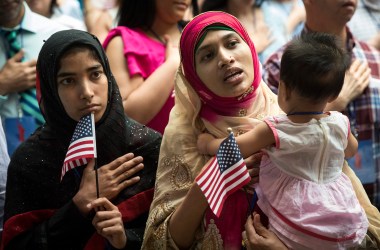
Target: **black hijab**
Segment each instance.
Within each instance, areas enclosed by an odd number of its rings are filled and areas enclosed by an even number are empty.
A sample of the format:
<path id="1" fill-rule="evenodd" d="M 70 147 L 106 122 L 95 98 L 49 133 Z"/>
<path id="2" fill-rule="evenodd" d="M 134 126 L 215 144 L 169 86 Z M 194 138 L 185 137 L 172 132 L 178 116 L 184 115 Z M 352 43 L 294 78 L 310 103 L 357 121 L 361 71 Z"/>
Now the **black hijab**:
<path id="1" fill-rule="evenodd" d="M 84 31 L 72 30 L 65 30 L 53 34 L 45 43 L 40 52 L 37 63 L 37 94 L 42 112 L 46 122 L 43 126 L 36 130 L 34 134 L 14 152 L 8 170 L 5 210 L 5 221 L 19 214 L 35 210 L 58 209 L 70 201 L 78 190 L 82 173 L 84 166 L 68 171 L 61 182 L 60 179 L 61 170 L 66 153 L 77 122 L 70 118 L 66 112 L 59 98 L 56 80 L 60 60 L 67 50 L 77 46 L 86 46 L 95 51 L 102 65 L 108 80 L 108 101 L 104 116 L 96 123 L 97 159 L 99 168 L 130 151 L 144 158 L 144 170 L 137 174 L 142 178 L 138 183 L 124 190 L 113 202 L 117 204 L 139 193 L 153 188 L 161 138 L 160 134 L 128 118 L 124 113 L 121 97 L 115 80 L 110 70 L 108 60 L 100 43 L 96 37 Z"/>

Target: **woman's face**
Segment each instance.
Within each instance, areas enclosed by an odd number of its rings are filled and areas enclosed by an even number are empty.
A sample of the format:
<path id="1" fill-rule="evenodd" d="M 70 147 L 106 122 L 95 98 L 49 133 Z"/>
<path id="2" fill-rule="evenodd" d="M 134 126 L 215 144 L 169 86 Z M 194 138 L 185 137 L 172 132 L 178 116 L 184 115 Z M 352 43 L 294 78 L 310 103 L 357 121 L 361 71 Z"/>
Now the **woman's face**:
<path id="1" fill-rule="evenodd" d="M 57 75 L 57 80 L 58 94 L 67 114 L 76 121 L 79 121 L 81 117 L 90 113 L 90 112 L 94 112 L 95 122 L 99 121 L 103 115 L 106 109 L 108 96 L 108 81 L 101 63 L 97 60 L 92 52 L 88 49 L 69 50 L 60 60 L 60 66 Z"/>
<path id="2" fill-rule="evenodd" d="M 155 0 L 157 16 L 158 16 L 166 22 L 177 22 L 183 19 L 186 12 L 191 2 L 190 0 Z"/>
<path id="3" fill-rule="evenodd" d="M 205 38 L 195 53 L 195 61 L 196 73 L 205 85 L 215 94 L 222 97 L 236 97 L 243 94 L 248 89 L 251 87 L 254 78 L 252 54 L 249 47 L 243 39 L 234 31 L 220 30 L 208 31 Z"/>

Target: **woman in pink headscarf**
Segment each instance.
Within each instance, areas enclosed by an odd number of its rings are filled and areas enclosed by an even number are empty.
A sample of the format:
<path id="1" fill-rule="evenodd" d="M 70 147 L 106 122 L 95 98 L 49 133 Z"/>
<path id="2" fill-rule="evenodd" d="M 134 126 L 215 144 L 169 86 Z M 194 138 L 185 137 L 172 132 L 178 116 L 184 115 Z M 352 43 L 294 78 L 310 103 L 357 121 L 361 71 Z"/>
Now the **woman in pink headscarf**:
<path id="1" fill-rule="evenodd" d="M 144 238 L 143 249 L 241 249 L 244 226 L 252 205 L 253 193 L 239 190 L 228 197 L 219 218 L 215 216 L 209 208 L 204 196 L 195 182 L 195 179 L 209 160 L 208 156 L 199 154 L 196 145 L 198 135 L 206 130 L 217 137 L 226 137 L 228 126 L 237 135 L 254 127 L 261 119 L 270 114 L 278 114 L 280 110 L 277 103 L 277 98 L 261 80 L 259 61 L 254 46 L 247 33 L 237 19 L 231 15 L 221 12 L 207 12 L 194 18 L 184 29 L 180 41 L 182 67 L 178 72 L 175 87 L 175 104 L 165 131 L 161 147 L 154 199 L 152 204 Z M 273 234 L 267 233 L 267 242 L 274 250 L 285 246 Z M 246 164 L 251 165 L 253 160 L 249 159 Z"/>
<path id="2" fill-rule="evenodd" d="M 242 248 L 242 239 L 249 249 L 287 249 L 275 235 L 261 224 L 259 215 L 249 216 L 255 199 L 247 186 L 227 197 L 219 218 L 212 213 L 204 196 L 195 181 L 209 161 L 209 156 L 198 153 L 197 146 L 197 138 L 199 134 L 206 131 L 219 139 L 228 136 L 227 128 L 231 128 L 236 136 L 251 129 L 266 116 L 280 113 L 276 97 L 261 80 L 260 67 L 254 46 L 247 33 L 236 18 L 224 12 L 207 12 L 195 17 L 184 29 L 180 41 L 182 67 L 178 71 L 175 87 L 175 105 L 170 114 L 170 118 L 164 134 L 161 146 L 156 181 L 154 198 L 151 206 L 143 243 L 143 249 L 224 249 L 233 250 Z M 360 203 L 364 209 L 370 224 L 366 238 L 360 249 L 368 249 L 373 246 L 380 245 L 380 231 L 379 212 L 370 202 L 359 180 L 346 163 L 342 170 L 350 179 Z M 245 160 L 249 169 L 255 161 L 255 155 Z M 257 177 L 257 171 L 250 169 L 251 177 Z"/>

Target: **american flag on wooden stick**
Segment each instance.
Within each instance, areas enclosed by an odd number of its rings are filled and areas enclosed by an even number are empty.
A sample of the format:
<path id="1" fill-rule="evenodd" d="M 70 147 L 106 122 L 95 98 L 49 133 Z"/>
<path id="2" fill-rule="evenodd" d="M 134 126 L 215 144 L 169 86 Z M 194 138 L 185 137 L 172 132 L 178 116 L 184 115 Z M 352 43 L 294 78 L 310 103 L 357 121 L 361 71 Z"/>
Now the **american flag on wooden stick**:
<path id="1" fill-rule="evenodd" d="M 198 184 L 205 196 L 213 213 L 214 213 L 218 218 L 222 210 L 224 202 L 228 196 L 248 183 L 251 179 L 244 161 L 232 132 L 229 135 L 221 144 L 216 155 L 211 162 L 201 174 L 196 179 L 197 184 Z"/>
<path id="2" fill-rule="evenodd" d="M 87 164 L 89 159 L 97 158 L 95 133 L 94 114 L 92 113 L 81 118 L 76 127 L 69 146 L 63 165 L 61 175 L 61 181 L 66 172 L 76 167 L 81 166 Z"/>

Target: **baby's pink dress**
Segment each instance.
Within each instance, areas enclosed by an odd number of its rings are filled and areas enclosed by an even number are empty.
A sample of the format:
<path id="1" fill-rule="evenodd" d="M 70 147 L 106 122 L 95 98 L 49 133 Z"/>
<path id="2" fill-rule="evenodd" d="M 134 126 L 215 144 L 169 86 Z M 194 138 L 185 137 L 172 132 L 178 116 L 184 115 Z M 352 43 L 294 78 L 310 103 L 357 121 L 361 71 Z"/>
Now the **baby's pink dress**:
<path id="1" fill-rule="evenodd" d="M 266 122 L 273 132 L 276 140 L 275 146 L 262 150 L 267 154 L 263 158 L 260 170 L 260 181 L 256 191 L 259 198 L 258 205 L 269 218 L 269 226 L 284 243 L 291 249 L 345 249 L 357 246 L 365 237 L 368 226 L 368 221 L 365 214 L 356 197 L 351 183 L 348 177 L 341 172 L 344 161 L 344 150 L 347 145 L 347 139 L 350 131 L 348 118 L 338 112 L 330 112 L 330 115 L 319 120 L 313 119 L 307 123 L 301 124 L 290 121 L 286 115 L 275 116 L 267 118 Z"/>

